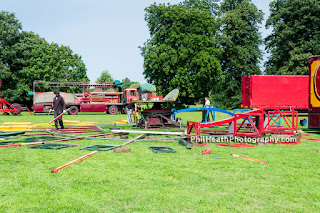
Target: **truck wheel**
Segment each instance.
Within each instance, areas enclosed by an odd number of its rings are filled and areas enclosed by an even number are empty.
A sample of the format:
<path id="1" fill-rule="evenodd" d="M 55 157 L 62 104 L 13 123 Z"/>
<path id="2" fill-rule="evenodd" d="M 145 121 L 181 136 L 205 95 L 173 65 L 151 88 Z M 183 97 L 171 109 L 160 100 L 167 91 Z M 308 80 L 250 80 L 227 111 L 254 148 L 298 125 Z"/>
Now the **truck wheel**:
<path id="1" fill-rule="evenodd" d="M 17 108 L 19 110 L 16 112 L 10 112 L 14 115 L 19 115 L 21 112 L 21 105 L 19 104 L 13 104 L 11 105 L 13 108 Z"/>
<path id="2" fill-rule="evenodd" d="M 118 107 L 116 106 L 110 106 L 108 109 L 108 113 L 111 114 L 117 114 L 118 110 Z"/>
<path id="3" fill-rule="evenodd" d="M 68 114 L 71 115 L 77 115 L 79 111 L 78 107 L 76 106 L 71 106 L 69 111 Z"/>

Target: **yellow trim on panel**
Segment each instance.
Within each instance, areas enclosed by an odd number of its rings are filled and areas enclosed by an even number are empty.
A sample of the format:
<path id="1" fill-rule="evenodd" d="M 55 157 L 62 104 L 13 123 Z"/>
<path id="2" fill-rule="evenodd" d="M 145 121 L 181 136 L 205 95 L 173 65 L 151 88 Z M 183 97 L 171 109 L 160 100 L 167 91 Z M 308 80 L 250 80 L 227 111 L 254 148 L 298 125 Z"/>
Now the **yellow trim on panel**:
<path id="1" fill-rule="evenodd" d="M 315 90 L 315 76 L 316 72 L 320 66 L 320 60 L 314 60 L 310 65 L 310 77 L 309 81 L 310 91 L 310 105 L 313 107 L 320 107 L 320 101 L 317 96 Z"/>

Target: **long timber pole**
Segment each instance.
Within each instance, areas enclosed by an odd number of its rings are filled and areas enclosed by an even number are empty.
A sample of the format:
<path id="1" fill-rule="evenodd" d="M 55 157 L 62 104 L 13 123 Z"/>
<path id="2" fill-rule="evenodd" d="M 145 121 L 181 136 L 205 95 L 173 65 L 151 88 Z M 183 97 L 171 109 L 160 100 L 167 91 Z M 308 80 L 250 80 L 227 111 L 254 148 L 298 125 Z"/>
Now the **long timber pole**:
<path id="1" fill-rule="evenodd" d="M 90 153 L 78 158 L 63 165 L 59 167 L 55 168 L 51 170 L 52 173 L 56 173 L 60 170 L 75 163 L 83 160 L 98 152 L 99 151 L 94 151 Z M 143 133 L 145 134 L 142 134 L 133 139 L 130 140 L 118 146 L 113 147 L 107 150 L 110 150 L 124 146 L 133 142 L 142 137 L 146 135 L 148 133 Z"/>

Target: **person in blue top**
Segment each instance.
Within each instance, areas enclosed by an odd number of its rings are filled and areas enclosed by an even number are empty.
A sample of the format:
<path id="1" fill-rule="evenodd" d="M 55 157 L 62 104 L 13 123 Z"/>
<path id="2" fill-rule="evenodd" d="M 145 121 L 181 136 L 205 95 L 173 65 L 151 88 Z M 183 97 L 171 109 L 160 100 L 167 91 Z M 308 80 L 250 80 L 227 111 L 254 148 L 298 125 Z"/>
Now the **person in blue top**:
<path id="1" fill-rule="evenodd" d="M 202 110 L 202 122 L 205 122 L 205 117 L 207 113 L 207 110 Z M 205 97 L 205 102 L 203 106 L 204 107 L 209 106 L 210 105 L 210 101 L 209 101 L 208 97 Z M 210 116 L 208 116 L 207 121 L 210 121 Z"/>

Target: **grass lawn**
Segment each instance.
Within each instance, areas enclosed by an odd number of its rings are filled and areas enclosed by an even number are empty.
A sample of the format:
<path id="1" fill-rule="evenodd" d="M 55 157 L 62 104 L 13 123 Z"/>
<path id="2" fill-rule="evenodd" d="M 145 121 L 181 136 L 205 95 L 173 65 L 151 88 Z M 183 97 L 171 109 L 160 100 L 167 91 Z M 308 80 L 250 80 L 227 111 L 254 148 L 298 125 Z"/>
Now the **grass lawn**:
<path id="1" fill-rule="evenodd" d="M 67 143 L 81 144 L 80 146 L 57 150 L 30 149 L 26 147 L 0 148 L 0 212 L 122 212 L 126 211 L 149 212 L 320 212 L 320 151 L 320 142 L 304 141 L 297 145 L 275 145 L 257 146 L 253 148 L 241 148 L 223 147 L 210 144 L 212 154 L 202 156 L 200 152 L 206 148 L 196 147 L 188 150 L 174 141 L 135 142 L 124 147 L 133 149 L 130 153 L 99 152 L 84 161 L 62 169 L 56 174 L 50 173 L 51 169 L 55 168 L 90 152 L 79 148 L 90 145 L 99 144 L 120 144 L 124 141 L 79 140 Z M 100 123 L 109 123 L 122 119 L 126 119 L 126 115 L 106 115 L 105 113 L 81 114 L 74 116 L 64 116 L 64 120 L 94 121 Z M 42 115 L 32 116 L 25 112 L 19 116 L 0 116 L 0 122 L 24 122 L 43 123 L 52 120 L 54 116 Z M 147 147 L 155 145 L 166 145 L 176 150 L 175 154 L 154 154 Z M 201 117 L 200 111 L 181 114 L 184 123 L 188 120 L 200 121 Z M 236 154 L 262 160 L 270 164 L 266 164 L 233 157 L 229 154 Z M 222 119 L 223 115 L 217 115 L 215 119 Z M 312 138 L 320 138 L 319 134 L 314 134 Z"/>

